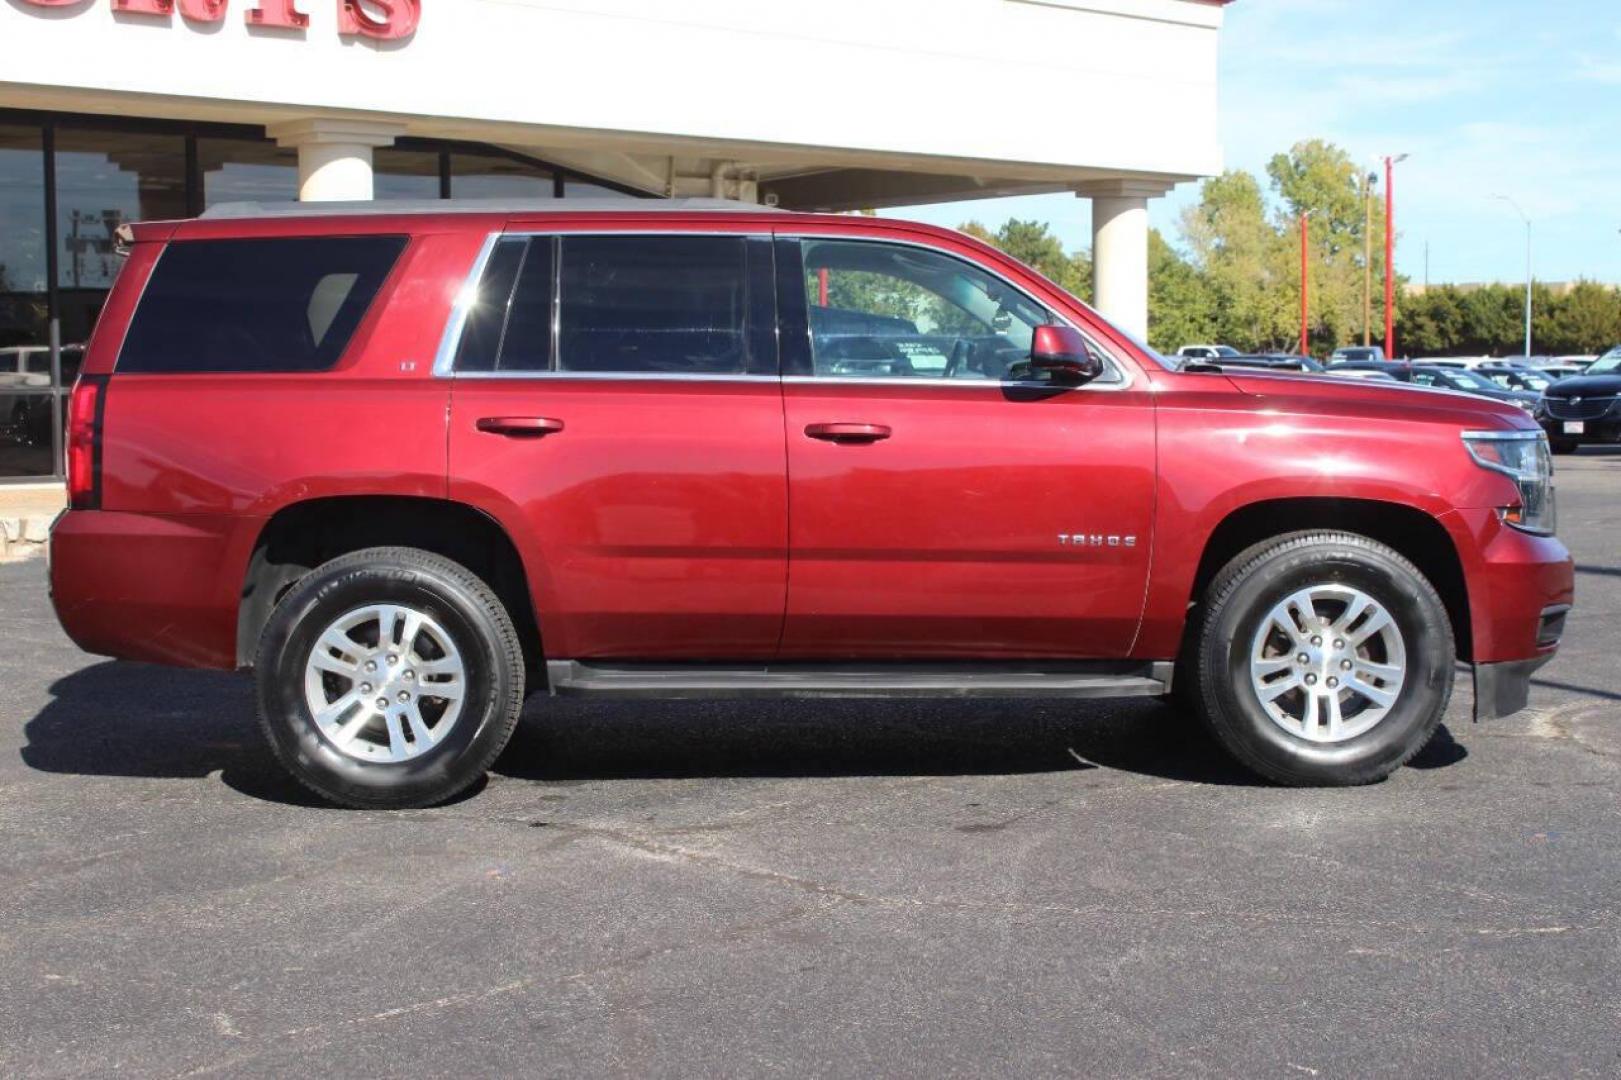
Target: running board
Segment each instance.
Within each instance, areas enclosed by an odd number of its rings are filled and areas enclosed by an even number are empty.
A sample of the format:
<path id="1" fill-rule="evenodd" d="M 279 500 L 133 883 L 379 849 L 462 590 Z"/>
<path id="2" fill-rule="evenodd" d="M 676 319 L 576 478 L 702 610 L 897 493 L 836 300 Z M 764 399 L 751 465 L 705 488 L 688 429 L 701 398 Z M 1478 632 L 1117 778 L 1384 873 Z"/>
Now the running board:
<path id="1" fill-rule="evenodd" d="M 831 664 L 825 663 L 701 663 L 671 664 L 550 660 L 546 666 L 551 694 L 657 698 L 832 697 L 853 698 L 900 697 L 1055 697 L 1094 698 L 1157 696 L 1170 692 L 1172 662 L 1076 662 Z"/>

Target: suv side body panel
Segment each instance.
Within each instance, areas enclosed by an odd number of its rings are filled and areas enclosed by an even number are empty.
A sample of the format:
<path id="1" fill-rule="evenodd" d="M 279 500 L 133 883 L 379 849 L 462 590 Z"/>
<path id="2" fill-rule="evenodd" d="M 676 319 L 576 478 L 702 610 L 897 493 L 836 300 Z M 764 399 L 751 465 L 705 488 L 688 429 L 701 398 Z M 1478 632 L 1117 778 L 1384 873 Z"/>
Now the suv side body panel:
<path id="1" fill-rule="evenodd" d="M 137 243 L 93 337 L 83 370 L 107 375 L 158 249 L 168 239 L 379 232 L 410 235 L 411 242 L 334 371 L 305 375 L 116 375 L 107 386 L 102 510 L 69 512 L 53 531 L 51 583 L 62 625 L 86 649 L 115 656 L 197 666 L 235 666 L 237 613 L 248 560 L 265 521 L 280 508 L 320 496 L 377 494 L 446 496 L 484 510 L 507 530 L 524 561 L 547 654 L 558 657 L 668 649 L 669 656 L 761 655 L 793 592 L 792 570 L 784 571 L 791 515 L 780 389 L 773 379 L 735 389 L 678 390 L 679 410 L 665 386 L 625 395 L 625 383 L 523 381 L 537 414 L 563 403 L 580 417 L 569 433 L 591 453 L 545 438 L 523 447 L 572 462 L 569 473 L 518 462 L 515 443 L 505 462 L 451 472 L 453 454 L 498 394 L 498 381 L 435 379 L 431 364 L 450 310 L 487 235 L 508 225 L 505 215 L 460 214 L 195 221 L 135 227 Z M 526 217 L 511 228 L 754 230 L 768 228 L 907 240 L 957 252 L 1006 277 L 1095 337 L 1132 372 L 1129 394 L 1075 393 L 1041 408 L 1115 411 L 1123 424 L 1105 448 L 1088 447 L 1089 425 L 1058 420 L 1038 432 L 993 425 L 997 444 L 895 459 L 881 471 L 849 463 L 862 448 L 817 445 L 828 460 L 800 463 L 811 483 L 836 483 L 873 510 L 863 544 L 922 525 L 943 541 L 908 537 L 882 560 L 912 575 L 894 584 L 923 617 L 887 637 L 871 656 L 965 655 L 961 641 L 938 651 L 930 634 L 955 620 L 987 619 L 981 647 L 1000 650 L 1006 634 L 1037 655 L 1122 655 L 1162 661 L 1177 654 L 1201 554 L 1228 514 L 1269 500 L 1305 497 L 1366 499 L 1420 508 L 1451 536 L 1467 582 L 1476 662 L 1533 659 L 1550 651 L 1534 640 L 1539 611 L 1571 600 L 1572 566 L 1561 543 L 1504 526 L 1496 510 L 1515 501 L 1512 483 L 1471 463 L 1456 437 L 1460 429 L 1527 426 L 1523 414 L 1489 401 L 1389 385 L 1283 376 L 1166 372 L 1076 300 L 999 252 L 946 231 L 882 220 L 803 216 L 763 225 L 760 216 L 603 213 Z M 1034 546 L 1067 531 L 1114 533 L 1113 515 L 1125 506 L 1123 534 L 1147 505 L 1153 521 L 1134 549 L 1143 563 L 1070 563 L 1067 571 Z M 959 521 L 943 490 L 979 491 L 984 454 L 1030 456 L 1039 443 L 1043 457 L 1031 465 L 1064 480 L 986 496 Z M 821 615 L 830 598 L 859 613 L 859 588 L 881 585 L 882 569 L 850 574 L 830 555 L 808 580 L 803 613 Z M 997 591 L 966 589 L 947 548 L 976 538 L 965 523 L 997 516 L 981 561 L 1008 572 Z M 595 429 L 600 418 L 621 426 L 630 407 L 667 456 L 650 482 L 623 447 Z M 806 544 L 828 555 L 838 543 L 843 493 L 806 502 Z M 1086 587 L 1086 570 L 1101 567 L 1094 607 L 1055 608 L 1051 592 Z M 1096 619 L 1061 651 L 1040 612 Z M 923 521 L 899 501 L 944 458 Z M 1054 506 L 1111 514 L 1106 530 L 1089 520 L 1053 530 Z M 954 417 L 950 407 L 919 418 L 944 446 Z M 1022 628 L 1005 616 L 1030 604 L 1039 617 Z M 813 388 L 793 390 L 795 411 L 819 402 Z M 847 401 L 875 402 L 904 390 L 853 393 Z M 757 453 L 736 460 L 739 430 Z M 1080 439 L 1067 458 L 1048 441 Z M 1087 487 L 1090 462 L 1109 483 Z M 978 399 L 994 389 L 942 390 Z"/>
<path id="2" fill-rule="evenodd" d="M 106 385 L 101 510 L 65 515 L 53 532 L 51 575 L 53 599 L 68 635 L 88 651 L 131 659 L 217 668 L 235 668 L 237 612 L 250 555 L 266 520 L 287 505 L 321 496 L 378 494 L 445 496 L 448 385 L 432 377 L 433 348 L 459 283 L 478 250 L 479 237 L 455 220 L 436 230 L 432 221 L 374 218 L 361 221 L 236 222 L 192 221 L 173 227 L 169 242 L 248 235 L 401 234 L 412 237 L 333 370 L 315 373 L 117 374 Z M 92 373 L 112 373 L 134 306 L 160 253 L 147 227 L 137 227 L 135 250 L 110 299 L 85 366 Z"/>

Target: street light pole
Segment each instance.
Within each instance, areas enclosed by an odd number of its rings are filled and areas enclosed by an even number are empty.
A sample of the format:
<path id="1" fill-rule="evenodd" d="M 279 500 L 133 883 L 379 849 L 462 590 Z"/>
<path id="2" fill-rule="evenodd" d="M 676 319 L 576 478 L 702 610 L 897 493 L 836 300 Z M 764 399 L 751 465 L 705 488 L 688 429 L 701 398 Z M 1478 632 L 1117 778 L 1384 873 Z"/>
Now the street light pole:
<path id="1" fill-rule="evenodd" d="M 1301 300 L 1299 354 L 1303 356 L 1308 355 L 1309 276 L 1308 271 L 1308 221 L 1310 211 L 1301 211 L 1300 216 L 1300 286 Z"/>
<path id="2" fill-rule="evenodd" d="M 1387 155 L 1383 158 L 1385 170 L 1386 198 L 1385 242 L 1385 355 L 1387 359 L 1394 359 L 1394 312 L 1395 290 L 1394 254 L 1395 222 L 1393 188 L 1393 165 L 1407 159 L 1407 153 L 1396 155 Z"/>
<path id="3" fill-rule="evenodd" d="M 1493 198 L 1508 203 L 1522 219 L 1526 227 L 1526 256 L 1524 318 L 1524 354 L 1528 359 L 1532 354 L 1532 314 L 1533 310 L 1532 291 L 1532 221 L 1514 200 L 1506 195 L 1496 194 Z"/>

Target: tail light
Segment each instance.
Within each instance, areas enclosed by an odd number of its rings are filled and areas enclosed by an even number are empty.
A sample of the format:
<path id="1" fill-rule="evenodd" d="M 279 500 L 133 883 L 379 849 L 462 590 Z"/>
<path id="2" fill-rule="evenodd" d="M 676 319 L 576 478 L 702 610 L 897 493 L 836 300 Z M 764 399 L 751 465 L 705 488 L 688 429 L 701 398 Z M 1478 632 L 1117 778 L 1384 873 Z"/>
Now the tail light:
<path id="1" fill-rule="evenodd" d="M 65 460 L 69 506 L 74 509 L 98 509 L 101 501 L 101 434 L 106 391 L 106 376 L 81 375 L 74 385 L 69 402 L 65 450 Z"/>

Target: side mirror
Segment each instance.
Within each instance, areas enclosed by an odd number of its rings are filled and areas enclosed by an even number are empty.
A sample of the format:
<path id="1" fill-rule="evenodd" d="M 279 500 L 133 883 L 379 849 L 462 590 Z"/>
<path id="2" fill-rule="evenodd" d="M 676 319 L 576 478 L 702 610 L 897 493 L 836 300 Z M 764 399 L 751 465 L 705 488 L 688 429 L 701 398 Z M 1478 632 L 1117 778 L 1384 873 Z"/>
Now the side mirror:
<path id="1" fill-rule="evenodd" d="M 1052 381 L 1070 385 L 1080 385 L 1100 377 L 1105 372 L 1103 361 L 1092 351 L 1083 335 L 1072 327 L 1054 324 L 1035 327 L 1029 366 L 1032 373 L 1045 373 Z"/>

